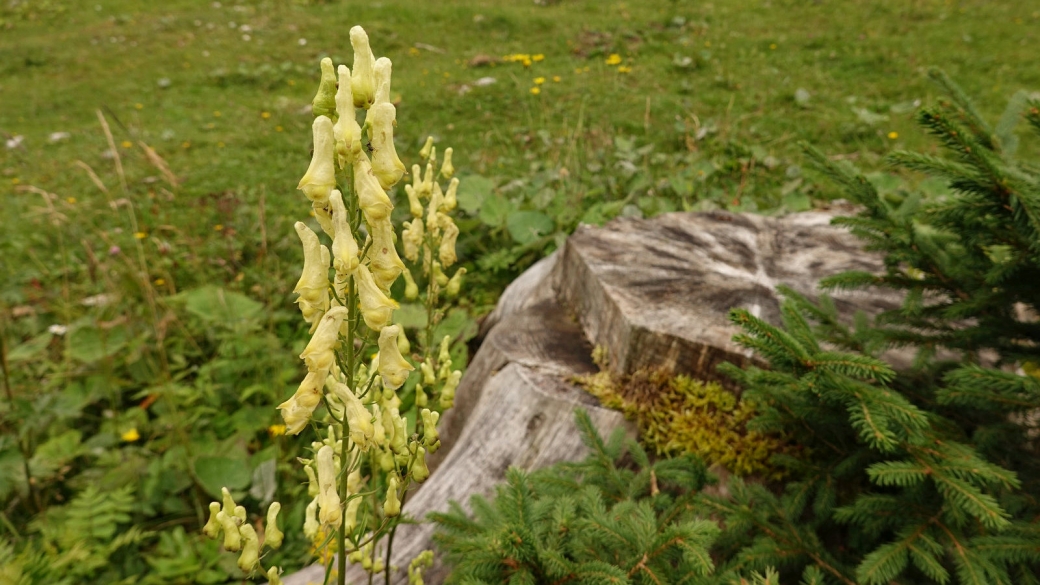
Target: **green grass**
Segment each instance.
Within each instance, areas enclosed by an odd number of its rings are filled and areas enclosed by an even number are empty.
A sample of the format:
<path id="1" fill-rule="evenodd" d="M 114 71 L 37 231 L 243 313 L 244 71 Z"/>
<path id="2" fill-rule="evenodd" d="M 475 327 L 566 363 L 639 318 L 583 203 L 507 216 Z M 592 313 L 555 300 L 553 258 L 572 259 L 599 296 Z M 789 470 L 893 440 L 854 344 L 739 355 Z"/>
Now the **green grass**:
<path id="1" fill-rule="evenodd" d="M 436 135 L 440 147 L 453 146 L 462 184 L 459 258 L 470 270 L 464 310 L 448 320 L 461 336 L 516 272 L 555 246 L 580 221 L 600 223 L 613 216 L 717 208 L 773 213 L 824 205 L 834 194 L 801 175 L 800 140 L 872 172 L 885 189 L 915 184 L 918 177 L 889 175 L 881 156 L 896 148 L 930 151 L 935 147 L 913 126 L 913 110 L 941 93 L 923 75 L 930 66 L 945 69 L 993 120 L 1017 90 L 1040 90 L 1040 71 L 1034 66 L 1040 13 L 1030 0 L 954 2 L 924 0 L 716 2 L 562 0 L 543 7 L 528 1 L 259 2 L 12 1 L 0 6 L 0 137 L 24 136 L 19 148 L 0 148 L 0 331 L 10 363 L 10 400 L 0 399 L 0 538 L 19 539 L 40 509 L 59 510 L 86 485 L 139 485 L 133 524 L 165 534 L 141 540 L 159 558 L 213 571 L 223 562 L 168 527 L 197 528 L 213 479 L 199 474 L 198 460 L 217 454 L 233 459 L 246 475 L 271 458 L 278 460 L 279 496 L 291 500 L 301 487 L 288 469 L 296 448 L 265 432 L 278 418 L 272 407 L 290 394 L 301 373 L 294 359 L 307 335 L 290 300 L 302 259 L 291 225 L 308 210 L 295 185 L 309 163 L 311 103 L 323 55 L 350 64 L 349 26 L 365 25 L 376 53 L 394 60 L 394 97 L 399 96 L 397 149 L 410 166 L 427 134 Z M 158 569 L 133 554 L 110 558 L 113 575 L 175 573 L 171 565 Z M 104 112 L 125 172 L 124 187 L 95 111 Z M 34 457 L 35 496 L 19 485 L 22 452 Z M 178 178 L 174 186 L 145 155 L 141 142 L 153 148 Z M 288 542 L 286 566 L 305 561 L 305 544 Z M 514 53 L 545 55 L 528 66 L 500 59 Z M 298 525 L 303 507 L 286 508 L 289 526 Z M 242 294 L 222 301 L 206 285 Z M 110 304 L 83 304 L 97 294 L 110 295 Z M 119 439 L 130 428 L 140 431 L 140 442 Z M 46 333 L 51 324 L 69 327 L 65 336 Z M 616 52 L 628 73 L 606 62 Z M 92 169 L 107 192 L 98 188 L 85 169 Z M 471 66 L 484 55 L 494 64 Z"/>

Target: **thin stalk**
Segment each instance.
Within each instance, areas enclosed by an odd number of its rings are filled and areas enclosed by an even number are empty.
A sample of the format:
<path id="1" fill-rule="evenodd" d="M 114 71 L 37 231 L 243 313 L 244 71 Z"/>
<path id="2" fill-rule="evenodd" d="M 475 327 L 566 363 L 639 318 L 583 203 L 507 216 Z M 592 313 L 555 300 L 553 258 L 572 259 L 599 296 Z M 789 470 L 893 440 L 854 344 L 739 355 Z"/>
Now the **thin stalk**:
<path id="1" fill-rule="evenodd" d="M 33 489 L 33 485 L 31 473 L 28 462 L 30 458 L 27 447 L 19 437 L 15 442 L 17 443 L 21 456 L 22 454 L 23 469 L 25 476 L 27 493 L 29 496 L 29 501 L 35 503 L 37 512 L 42 512 L 43 508 L 39 494 Z M 4 334 L 4 330 L 0 327 L 0 369 L 2 369 L 5 392 L 11 406 L 12 412 L 15 408 L 15 402 L 7 359 L 6 338 Z"/>

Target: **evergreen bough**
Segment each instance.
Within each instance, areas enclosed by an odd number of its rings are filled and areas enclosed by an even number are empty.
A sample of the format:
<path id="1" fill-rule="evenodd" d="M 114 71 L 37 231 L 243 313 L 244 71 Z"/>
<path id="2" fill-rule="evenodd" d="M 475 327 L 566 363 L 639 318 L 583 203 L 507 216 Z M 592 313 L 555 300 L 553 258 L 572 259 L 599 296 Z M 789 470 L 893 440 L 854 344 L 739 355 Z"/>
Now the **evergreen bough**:
<path id="1" fill-rule="evenodd" d="M 1035 165 L 1014 159 L 1013 123 L 1021 114 L 1040 131 L 1040 110 L 1017 96 L 999 128 L 987 126 L 964 94 L 941 73 L 932 73 L 950 97 L 918 113 L 918 122 L 945 146 L 947 157 L 899 151 L 888 158 L 892 164 L 944 178 L 951 193 L 932 202 L 915 195 L 884 199 L 863 176 L 809 148 L 811 159 L 865 209 L 855 217 L 836 218 L 886 257 L 883 275 L 849 272 L 825 279 L 821 284 L 834 290 L 878 285 L 906 292 L 901 308 L 881 314 L 873 327 L 861 316 L 848 328 L 826 296 L 815 303 L 786 289 L 782 327 L 774 327 L 739 309 L 730 317 L 745 330 L 736 340 L 768 359 L 769 369 L 724 367 L 760 406 L 757 429 L 786 431 L 811 454 L 803 459 L 785 459 L 793 479 L 779 497 L 761 486 L 735 484 L 732 499 L 704 498 L 703 502 L 723 517 L 724 531 L 714 552 L 723 559 L 723 573 L 775 566 L 785 576 L 818 569 L 827 582 L 874 584 L 895 583 L 1040 584 L 1040 474 L 1037 444 L 1040 380 L 1028 374 L 1040 361 L 1040 172 Z M 879 359 L 881 351 L 896 345 L 918 350 L 912 370 L 898 373 Z"/>
<path id="2" fill-rule="evenodd" d="M 602 585 L 666 583 L 698 583 L 714 569 L 707 549 L 718 531 L 715 523 L 692 515 L 692 503 L 709 476 L 698 458 L 688 455 L 652 463 L 642 447 L 617 432 L 606 442 L 598 435 L 586 412 L 579 410 L 576 414 L 579 431 L 591 454 L 583 463 L 561 465 L 529 474 L 513 467 L 507 473 L 507 484 L 500 486 L 492 503 L 478 496 L 471 499 L 473 519 L 454 501 L 450 512 L 429 516 L 440 526 L 436 539 L 454 569 L 447 583 L 474 584 L 551 584 Z M 620 464 L 622 459 L 635 463 L 636 471 Z"/>

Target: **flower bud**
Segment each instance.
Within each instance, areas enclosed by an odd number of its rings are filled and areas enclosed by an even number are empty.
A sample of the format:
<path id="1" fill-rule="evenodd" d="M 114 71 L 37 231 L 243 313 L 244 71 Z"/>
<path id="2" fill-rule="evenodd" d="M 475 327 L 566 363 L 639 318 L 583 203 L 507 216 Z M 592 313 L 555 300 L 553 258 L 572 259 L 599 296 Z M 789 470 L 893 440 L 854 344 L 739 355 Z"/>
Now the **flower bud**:
<path id="1" fill-rule="evenodd" d="M 453 177 L 455 170 L 452 163 L 452 159 L 453 149 L 450 147 L 444 150 L 444 160 L 441 167 L 440 175 L 446 179 L 450 179 Z"/>
<path id="2" fill-rule="evenodd" d="M 383 471 L 388 473 L 396 469 L 396 460 L 392 451 L 388 449 L 380 453 L 379 462 L 380 467 Z"/>
<path id="3" fill-rule="evenodd" d="M 412 185 L 406 184 L 404 188 L 406 194 L 409 202 L 409 211 L 414 218 L 421 218 L 424 212 L 424 208 L 419 200 L 415 189 Z"/>
<path id="4" fill-rule="evenodd" d="M 376 177 L 367 155 L 362 150 L 354 160 L 354 175 L 355 188 L 360 206 L 365 215 L 366 221 L 371 224 L 388 219 L 393 208 L 392 203 Z"/>
<path id="5" fill-rule="evenodd" d="M 305 465 L 304 469 L 308 478 L 308 496 L 312 497 L 317 496 L 320 490 L 318 484 L 314 468 L 309 463 Z"/>
<path id="6" fill-rule="evenodd" d="M 248 519 L 246 509 L 242 506 L 236 506 L 234 509 L 234 516 L 239 520 L 239 524 L 246 523 Z"/>
<path id="7" fill-rule="evenodd" d="M 332 253 L 335 259 L 333 265 L 338 275 L 344 275 L 352 273 L 359 266 L 358 246 L 354 237 L 351 232 L 346 210 L 340 190 L 333 190 L 330 199 L 330 205 L 332 209 L 332 221 L 334 228 L 334 232 L 332 248 Z"/>
<path id="8" fill-rule="evenodd" d="M 423 422 L 423 443 L 428 447 L 439 441 L 439 434 L 436 427 L 440 414 L 425 408 L 423 408 L 420 414 Z"/>
<path id="9" fill-rule="evenodd" d="M 430 179 L 433 166 L 435 166 L 437 158 L 437 151 L 436 146 L 432 146 L 430 151 L 430 155 L 427 166 L 427 175 L 424 179 L 424 181 Z"/>
<path id="10" fill-rule="evenodd" d="M 404 329 L 401 329 L 399 334 L 397 343 L 398 347 L 398 351 L 403 355 L 409 355 L 411 348 L 410 342 Z"/>
<path id="11" fill-rule="evenodd" d="M 350 389 L 346 385 L 339 382 L 330 377 L 327 381 L 327 386 L 333 393 L 345 406 L 347 422 L 351 440 L 362 450 L 367 450 L 372 441 L 375 431 L 372 421 L 372 415 Z"/>
<path id="12" fill-rule="evenodd" d="M 268 585 L 284 585 L 280 578 L 281 570 L 277 567 L 271 566 L 266 575 L 268 579 Z"/>
<path id="13" fill-rule="evenodd" d="M 318 503 L 318 497 L 315 497 L 308 505 L 306 508 L 305 521 L 303 528 L 304 535 L 309 539 L 314 541 L 318 535 L 320 528 L 320 524 L 317 519 Z"/>
<path id="14" fill-rule="evenodd" d="M 343 525 L 348 534 L 352 533 L 357 528 L 357 513 L 362 500 L 362 497 L 354 497 L 348 501 L 345 514 L 346 517 Z"/>
<path id="15" fill-rule="evenodd" d="M 459 229 L 455 223 L 446 215 L 444 217 L 447 221 L 443 222 L 444 230 L 442 236 L 438 254 L 440 261 L 444 267 L 452 266 L 457 260 L 455 245 L 459 233 Z"/>
<path id="16" fill-rule="evenodd" d="M 423 375 L 422 383 L 428 386 L 430 386 L 436 383 L 436 377 L 432 363 L 425 361 L 420 364 L 420 368 Z"/>
<path id="17" fill-rule="evenodd" d="M 336 153 L 341 168 L 345 168 L 362 149 L 361 128 L 356 120 L 351 85 L 351 71 L 344 65 L 340 65 L 338 69 L 339 87 L 335 97 L 336 109 L 338 117 L 333 129 Z"/>
<path id="18" fill-rule="evenodd" d="M 443 271 L 442 267 L 440 262 L 434 261 L 432 264 L 432 277 L 438 286 L 442 287 L 446 286 L 448 282 L 448 278 Z"/>
<path id="19" fill-rule="evenodd" d="M 380 332 L 378 342 L 380 358 L 379 372 L 382 378 L 384 387 L 393 390 L 401 387 L 407 379 L 409 373 L 415 368 L 404 359 L 398 346 L 398 337 L 401 332 L 401 325 L 391 325 L 383 328 Z"/>
<path id="20" fill-rule="evenodd" d="M 319 519 L 322 525 L 328 525 L 337 530 L 342 522 L 342 515 L 343 511 L 336 487 L 336 479 L 337 475 L 333 457 L 333 449 L 325 444 L 318 452 L 316 456 L 317 472 L 320 492 L 317 498 L 319 510 Z"/>
<path id="21" fill-rule="evenodd" d="M 399 413 L 398 408 L 389 409 L 391 421 L 394 427 L 394 436 L 390 443 L 391 448 L 395 453 L 400 454 L 404 453 L 407 448 L 407 422 Z"/>
<path id="22" fill-rule="evenodd" d="M 300 278 L 293 291 L 299 295 L 297 301 L 305 320 L 312 325 L 312 332 L 324 313 L 329 308 L 330 300 L 328 289 L 328 264 L 323 263 L 324 255 L 320 243 L 316 234 L 302 222 L 296 222 L 295 229 L 302 242 L 304 250 L 304 267 Z"/>
<path id="23" fill-rule="evenodd" d="M 355 107 L 367 108 L 374 102 L 376 86 L 375 73 L 375 59 L 369 43 L 369 39 L 367 34 L 361 26 L 354 26 L 350 31 L 350 39 L 354 52 L 353 70 L 351 76 L 351 86 L 353 101 Z"/>
<path id="24" fill-rule="evenodd" d="M 415 388 L 415 405 L 421 408 L 427 406 L 428 402 L 428 396 L 423 389 L 422 385 L 417 384 Z"/>
<path id="25" fill-rule="evenodd" d="M 217 514 L 216 519 L 224 533 L 224 549 L 230 552 L 236 552 L 240 550 L 241 546 L 241 537 L 238 529 L 239 527 L 238 520 L 232 515 L 222 510 Z"/>
<path id="26" fill-rule="evenodd" d="M 332 189 L 336 186 L 334 163 L 333 159 L 335 146 L 332 120 L 323 114 L 315 119 L 312 126 L 313 140 L 313 151 L 310 166 L 296 188 L 302 191 L 313 202 L 324 204 L 327 201 Z"/>
<path id="27" fill-rule="evenodd" d="M 222 509 L 227 515 L 232 516 L 237 505 L 227 487 L 222 487 L 221 491 L 222 495 Z"/>
<path id="28" fill-rule="evenodd" d="M 370 260 L 369 267 L 376 285 L 387 294 L 391 285 L 406 267 L 398 255 L 394 240 L 395 236 L 393 226 L 388 218 L 369 225 L 369 230 L 373 240 L 365 256 Z"/>
<path id="29" fill-rule="evenodd" d="M 403 222 L 402 241 L 405 257 L 412 262 L 417 262 L 419 257 L 419 252 L 423 245 L 424 235 L 424 224 L 420 217 L 408 222 Z"/>
<path id="30" fill-rule="evenodd" d="M 209 505 L 209 517 L 207 522 L 202 529 L 202 532 L 207 536 L 212 539 L 218 538 L 220 534 L 221 526 L 217 519 L 217 515 L 221 509 L 221 505 L 216 502 L 211 502 Z"/>
<path id="31" fill-rule="evenodd" d="M 461 379 L 462 374 L 460 370 L 455 370 L 450 375 L 441 391 L 440 400 L 440 404 L 442 411 L 452 407 L 454 403 L 455 393 Z"/>
<path id="32" fill-rule="evenodd" d="M 378 404 L 372 404 L 373 430 L 374 430 L 372 440 L 375 445 L 379 447 L 382 447 L 386 445 L 387 434 L 383 424 L 382 414 Z"/>
<path id="33" fill-rule="evenodd" d="M 275 500 L 269 507 L 266 520 L 264 545 L 274 549 L 279 548 L 283 541 L 284 535 L 277 525 L 277 518 L 281 508 L 281 504 Z"/>
<path id="34" fill-rule="evenodd" d="M 404 292 L 405 299 L 410 300 L 415 300 L 418 296 L 419 291 L 417 285 L 412 276 L 410 271 L 406 268 L 402 273 L 406 285 Z M 408 349 L 402 350 L 402 353 L 407 354 L 410 350 L 410 346 L 409 344 Z M 408 338 L 402 338 L 406 340 Z"/>
<path id="35" fill-rule="evenodd" d="M 320 372 L 327 376 L 335 361 L 334 348 L 339 344 L 339 332 L 340 326 L 349 313 L 346 307 L 338 306 L 329 309 L 321 320 L 309 343 L 299 356 L 305 363 L 309 372 Z"/>
<path id="36" fill-rule="evenodd" d="M 246 523 L 239 527 L 239 531 L 243 542 L 242 551 L 237 563 L 239 568 L 247 574 L 252 572 L 257 566 L 259 562 L 259 540 L 254 528 L 251 524 Z"/>
<path id="37" fill-rule="evenodd" d="M 399 515 L 401 511 L 401 503 L 398 497 L 397 491 L 398 489 L 398 482 L 396 477 L 392 476 L 388 479 L 387 494 L 383 507 L 384 515 L 387 517 L 395 517 Z"/>
<path id="38" fill-rule="evenodd" d="M 422 483 L 429 477 L 430 473 L 425 459 L 426 451 L 421 445 L 413 444 L 415 451 L 415 458 L 411 468 L 411 478 L 418 483 Z"/>
<path id="39" fill-rule="evenodd" d="M 312 101 L 312 113 L 316 116 L 325 116 L 331 119 L 336 116 L 336 73 L 331 59 L 327 57 L 320 60 L 321 75 L 321 79 L 318 90 Z"/>
<path id="40" fill-rule="evenodd" d="M 374 105 L 369 111 L 366 121 L 369 130 L 369 134 L 372 151 L 372 165 L 375 175 L 383 189 L 388 189 L 397 183 L 405 172 L 404 164 L 397 155 L 393 140 L 393 128 L 396 118 L 396 109 L 392 103 L 386 102 Z"/>
<path id="41" fill-rule="evenodd" d="M 461 287 L 463 277 L 467 271 L 466 267 L 461 267 L 456 270 L 454 275 L 450 278 L 448 283 L 445 287 L 444 292 L 446 297 L 452 298 L 458 295 Z"/>
<path id="42" fill-rule="evenodd" d="M 453 178 L 450 182 L 447 190 L 444 195 L 443 208 L 447 211 L 454 210 L 457 206 L 457 192 L 459 184 L 460 183 L 458 178 Z"/>
<path id="43" fill-rule="evenodd" d="M 430 196 L 429 192 L 424 191 L 424 186 L 421 175 L 421 167 L 417 164 L 413 164 L 411 168 L 412 178 L 412 186 L 417 197 L 420 199 Z M 421 216 L 420 213 L 417 217 Z"/>
<path id="44" fill-rule="evenodd" d="M 362 316 L 367 326 L 374 331 L 379 331 L 391 321 L 393 311 L 400 306 L 380 290 L 367 266 L 360 265 L 355 275 Z"/>
<path id="45" fill-rule="evenodd" d="M 419 153 L 420 157 L 423 159 L 429 158 L 432 151 L 434 147 L 434 139 L 432 136 L 428 136 L 424 144 Z M 417 174 L 414 169 L 413 168 L 413 173 Z"/>
<path id="46" fill-rule="evenodd" d="M 291 398 L 278 406 L 286 426 L 286 434 L 294 435 L 303 430 L 321 400 L 321 389 L 324 384 L 325 373 L 321 372 L 309 372 L 297 390 Z"/>

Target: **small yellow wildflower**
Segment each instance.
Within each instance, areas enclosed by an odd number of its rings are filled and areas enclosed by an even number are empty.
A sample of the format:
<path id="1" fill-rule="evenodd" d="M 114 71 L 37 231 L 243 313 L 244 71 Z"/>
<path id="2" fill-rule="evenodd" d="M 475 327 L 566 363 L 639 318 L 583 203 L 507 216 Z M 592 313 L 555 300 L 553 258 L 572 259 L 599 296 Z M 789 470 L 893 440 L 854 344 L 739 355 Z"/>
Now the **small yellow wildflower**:
<path id="1" fill-rule="evenodd" d="M 583 72 L 582 68 L 578 67 L 580 68 L 575 68 L 574 73 L 576 74 L 580 74 Z"/>
<path id="2" fill-rule="evenodd" d="M 77 201 L 78 200 L 74 197 L 68 197 L 67 196 L 66 201 L 71 204 L 75 204 Z"/>
<path id="3" fill-rule="evenodd" d="M 620 55 L 615 53 L 610 55 L 605 62 L 608 65 L 617 65 L 621 63 L 622 59 Z"/>
<path id="4" fill-rule="evenodd" d="M 539 85 L 544 84 L 547 78 L 543 77 L 538 77 L 533 79 L 534 84 Z"/>
<path id="5" fill-rule="evenodd" d="M 286 425 L 282 424 L 275 424 L 268 427 L 268 432 L 272 437 L 277 436 L 281 436 L 285 434 L 286 430 Z"/>
<path id="6" fill-rule="evenodd" d="M 218 141 L 217 146 L 219 148 L 223 148 L 225 147 L 225 143 L 221 141 Z"/>
<path id="7" fill-rule="evenodd" d="M 295 81 L 291 79 L 287 81 L 287 84 L 290 86 L 295 86 L 296 82 Z"/>
<path id="8" fill-rule="evenodd" d="M 632 70 L 632 68 L 628 66 L 619 66 L 617 70 L 620 73 L 630 73 Z"/>
<path id="9" fill-rule="evenodd" d="M 773 43 L 769 45 L 770 50 L 776 50 L 778 45 L 775 43 Z"/>
<path id="10" fill-rule="evenodd" d="M 420 55 L 420 51 L 418 48 L 414 47 L 410 47 L 408 50 L 408 54 L 413 57 L 418 56 Z"/>
<path id="11" fill-rule="evenodd" d="M 706 48 L 710 48 L 711 46 L 711 41 L 709 40 L 707 41 L 705 41 L 704 45 Z"/>
<path id="12" fill-rule="evenodd" d="M 552 80 L 555 82 L 559 82 L 561 81 L 561 77 L 558 75 L 554 76 L 553 75 Z"/>
<path id="13" fill-rule="evenodd" d="M 217 224 L 213 226 L 214 231 L 222 231 L 224 228 L 225 227 L 221 224 Z"/>
<path id="14" fill-rule="evenodd" d="M 898 139 L 899 136 L 897 131 L 892 131 L 887 134 L 889 139 L 893 140 Z"/>
<path id="15" fill-rule="evenodd" d="M 140 439 L 139 431 L 135 428 L 131 428 L 121 434 L 122 440 L 126 442 L 134 442 Z"/>
<path id="16" fill-rule="evenodd" d="M 281 132 L 283 131 L 283 127 L 279 125 L 280 126 L 276 126 L 275 129 L 276 132 Z"/>
<path id="17" fill-rule="evenodd" d="M 221 115 L 222 115 L 220 111 L 214 111 L 213 114 L 214 117 L 221 117 Z"/>
<path id="18" fill-rule="evenodd" d="M 543 61 L 545 58 L 544 54 L 536 54 L 531 57 L 531 61 L 538 62 Z"/>
<path id="19" fill-rule="evenodd" d="M 161 286 L 165 285 L 165 280 L 162 278 L 158 278 L 154 280 L 154 284 L 157 286 Z"/>
<path id="20" fill-rule="evenodd" d="M 189 141 L 186 141 L 182 143 L 181 146 L 183 149 L 187 149 L 190 148 L 191 144 Z"/>
<path id="21" fill-rule="evenodd" d="M 122 142 L 121 145 L 124 148 L 131 148 L 133 143 L 127 140 Z"/>
<path id="22" fill-rule="evenodd" d="M 147 237 L 147 234 L 144 232 L 137 232 L 133 234 L 136 239 L 143 239 Z"/>
<path id="23" fill-rule="evenodd" d="M 530 89 L 530 93 L 534 95 L 537 95 L 541 93 L 541 89 L 539 87 L 535 86 Z"/>
<path id="24" fill-rule="evenodd" d="M 143 104 L 139 103 L 135 103 L 134 107 L 139 110 L 143 109 Z"/>
<path id="25" fill-rule="evenodd" d="M 270 112 L 265 111 L 261 113 L 261 118 L 267 120 L 265 119 L 269 119 L 271 116 Z"/>
<path id="26" fill-rule="evenodd" d="M 20 178 L 16 177 L 15 177 L 11 179 L 11 184 L 13 185 L 17 185 L 21 182 Z"/>

